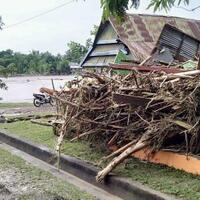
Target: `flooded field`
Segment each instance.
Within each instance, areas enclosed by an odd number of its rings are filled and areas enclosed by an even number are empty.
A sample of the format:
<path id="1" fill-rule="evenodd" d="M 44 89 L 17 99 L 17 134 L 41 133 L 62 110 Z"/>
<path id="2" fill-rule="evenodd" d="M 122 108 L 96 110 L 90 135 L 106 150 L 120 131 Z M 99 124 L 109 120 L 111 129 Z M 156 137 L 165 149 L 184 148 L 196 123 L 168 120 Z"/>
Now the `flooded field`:
<path id="1" fill-rule="evenodd" d="M 0 101 L 3 102 L 13 102 L 11 103 L 18 102 L 32 102 L 33 98 L 33 93 L 38 93 L 40 88 L 41 87 L 45 87 L 52 88 L 51 78 L 52 79 L 54 80 L 55 88 L 58 89 L 65 84 L 68 80 L 72 80 L 74 76 L 70 75 L 71 76 L 33 76 L 17 77 L 3 78 L 4 81 L 8 87 L 8 90 L 1 90 L 0 92 L 0 96 L 4 99 Z"/>

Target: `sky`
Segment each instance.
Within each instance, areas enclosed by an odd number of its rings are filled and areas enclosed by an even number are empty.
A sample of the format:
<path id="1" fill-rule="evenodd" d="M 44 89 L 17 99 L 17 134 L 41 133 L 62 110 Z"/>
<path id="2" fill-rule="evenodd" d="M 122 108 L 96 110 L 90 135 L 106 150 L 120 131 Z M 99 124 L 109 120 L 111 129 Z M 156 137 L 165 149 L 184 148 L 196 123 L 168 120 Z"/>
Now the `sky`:
<path id="1" fill-rule="evenodd" d="M 38 50 L 42 52 L 48 51 L 54 54 L 64 54 L 67 49 L 67 43 L 74 41 L 84 44 L 86 39 L 90 37 L 90 31 L 95 23 L 97 26 L 101 20 L 102 11 L 100 7 L 100 0 L 79 0 L 75 1 L 65 0 L 0 0 L 0 15 L 2 18 L 5 25 L 4 29 L 0 33 L 0 51 L 2 50 L 11 49 L 18 52 L 27 53 L 33 50 Z M 193 12 L 189 12 L 179 8 L 174 8 L 166 14 L 165 11 L 157 12 L 156 14 L 168 15 L 191 18 L 200 19 L 200 9 Z M 138 10 L 130 9 L 128 13 L 144 13 L 153 14 L 152 9 L 146 10 L 150 0 L 141 0 L 141 4 Z M 50 10 L 67 2 L 65 6 L 29 21 L 16 25 L 15 24 Z M 200 5 L 199 0 L 190 0 L 191 2 L 188 9 L 193 8 Z"/>

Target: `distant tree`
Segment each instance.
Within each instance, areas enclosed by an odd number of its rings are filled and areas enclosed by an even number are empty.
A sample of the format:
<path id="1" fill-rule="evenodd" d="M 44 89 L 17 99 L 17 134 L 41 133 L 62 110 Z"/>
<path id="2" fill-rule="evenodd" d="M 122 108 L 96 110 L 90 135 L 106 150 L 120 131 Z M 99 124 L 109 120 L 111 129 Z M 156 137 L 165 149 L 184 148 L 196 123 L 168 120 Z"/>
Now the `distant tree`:
<path id="1" fill-rule="evenodd" d="M 91 37 L 92 36 L 96 36 L 99 26 L 95 25 L 93 25 L 93 27 L 91 31 L 90 32 Z"/>
<path id="2" fill-rule="evenodd" d="M 13 51 L 11 50 L 8 50 L 0 52 L 0 74 L 2 77 L 6 77 L 10 75 L 14 74 L 14 73 L 16 70 L 15 65 L 12 61 L 11 56 L 13 55 Z M 7 89 L 7 88 L 6 84 L 1 80 L 3 79 L 0 79 L 0 88 L 3 89 Z M 5 58 L 2 58 L 3 57 Z"/>
<path id="3" fill-rule="evenodd" d="M 60 66 L 60 63 L 62 63 L 65 57 L 59 54 L 55 56 L 48 52 L 42 53 L 38 51 L 32 51 L 28 54 L 24 54 L 17 52 L 13 52 L 13 51 L 9 49 L 4 51 L 0 51 L 0 66 L 1 66 L 0 70 L 0 74 L 14 75 L 15 74 L 51 74 L 68 73 L 70 72 L 65 62 L 65 71 L 63 67 L 62 68 L 61 73 L 59 69 L 59 72 L 58 70 Z"/>
<path id="4" fill-rule="evenodd" d="M 89 37 L 86 41 L 86 43 L 85 45 L 87 52 L 92 45 L 93 43 L 93 40 L 90 38 Z"/>
<path id="5" fill-rule="evenodd" d="M 57 66 L 57 71 L 59 75 L 62 74 L 69 74 L 70 72 L 70 68 L 68 60 L 63 59 L 63 60 L 60 61 Z"/>
<path id="6" fill-rule="evenodd" d="M 69 61 L 69 62 L 80 63 L 84 56 L 87 52 L 88 51 L 87 47 L 79 43 L 72 41 L 71 42 L 67 44 L 68 48 L 69 48 L 66 53 L 65 58 L 65 59 Z"/>
<path id="7" fill-rule="evenodd" d="M 93 27 L 91 31 L 90 30 L 90 35 L 91 37 L 86 40 L 85 45 L 83 45 L 79 43 L 72 41 L 71 42 L 67 44 L 68 48 L 68 50 L 66 52 L 65 59 L 69 61 L 70 62 L 77 63 L 79 64 L 82 60 L 92 45 L 93 43 L 93 37 L 97 35 L 96 34 L 98 30 L 99 27 L 97 25 L 93 25 Z"/>
<path id="8" fill-rule="evenodd" d="M 0 15 L 0 29 L 1 31 L 4 24 L 2 20 L 2 17 Z"/>

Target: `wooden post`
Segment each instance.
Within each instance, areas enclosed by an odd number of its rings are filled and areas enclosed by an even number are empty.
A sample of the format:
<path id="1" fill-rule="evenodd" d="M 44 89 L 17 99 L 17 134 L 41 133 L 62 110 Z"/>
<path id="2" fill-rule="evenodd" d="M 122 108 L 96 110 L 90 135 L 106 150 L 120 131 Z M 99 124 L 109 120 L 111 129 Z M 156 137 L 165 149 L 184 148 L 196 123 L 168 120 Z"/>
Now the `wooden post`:
<path id="1" fill-rule="evenodd" d="M 199 55 L 198 67 L 197 65 L 197 70 L 200 70 L 200 57 Z"/>
<path id="2" fill-rule="evenodd" d="M 58 118 L 59 111 L 58 106 L 58 101 L 59 100 L 55 99 L 56 103 L 56 114 L 57 112 L 56 121 Z M 54 83 L 53 78 L 51 79 L 53 91 L 54 94 L 52 95 L 55 95 L 55 90 L 56 92 Z"/>

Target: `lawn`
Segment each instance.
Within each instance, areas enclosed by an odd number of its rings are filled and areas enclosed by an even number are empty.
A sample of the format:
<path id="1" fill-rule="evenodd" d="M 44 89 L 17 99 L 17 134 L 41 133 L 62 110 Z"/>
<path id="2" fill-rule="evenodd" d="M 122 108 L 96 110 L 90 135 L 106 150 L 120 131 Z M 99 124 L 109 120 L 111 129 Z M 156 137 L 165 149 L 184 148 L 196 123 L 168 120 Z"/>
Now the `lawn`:
<path id="1" fill-rule="evenodd" d="M 88 200 L 92 200 L 96 199 L 96 198 L 87 193 L 80 190 L 74 186 L 64 181 L 60 180 L 49 173 L 38 168 L 34 167 L 15 155 L 15 156 L 8 152 L 4 150 L 0 149 L 0 156 L 1 154 L 0 163 L 0 196 L 4 199 L 35 200 L 35 199 L 52 200 L 58 199 L 61 200 L 81 200 L 79 199 Z"/>
<path id="2" fill-rule="evenodd" d="M 182 199 L 191 200 L 195 200 L 200 199 L 200 176 L 195 176 L 184 172 L 160 165 L 153 164 L 142 162 L 136 159 L 132 158 L 125 164 L 121 164 L 114 172 L 123 176 L 132 178 L 132 179 L 150 187 L 154 189 L 165 193 L 174 195 Z M 47 127 L 36 125 L 27 121 L 25 122 L 19 122 L 8 124 L 1 124 L 0 129 L 8 130 L 8 132 L 16 134 L 22 137 L 30 140 L 34 142 L 46 145 L 51 148 L 54 148 L 56 143 L 56 137 L 53 135 L 51 127 Z M 80 141 L 72 143 L 66 140 L 63 146 L 63 153 L 86 160 L 96 165 L 103 154 L 102 152 L 98 152 L 90 148 L 88 143 Z"/>
<path id="3" fill-rule="evenodd" d="M 2 129 L 6 130 L 10 133 L 12 133 L 16 134 L 21 137 L 32 141 L 36 143 L 43 144 L 51 148 L 55 149 L 55 146 L 57 141 L 57 137 L 53 134 L 52 129 L 51 127 L 43 126 L 31 123 L 30 121 L 22 121 L 20 122 L 11 123 L 5 124 L 0 124 L 0 129 Z M 68 155 L 75 156 L 75 157 L 90 161 L 90 162 L 95 163 L 102 157 L 102 153 L 98 152 L 96 152 L 92 149 L 89 147 L 88 143 L 84 142 L 73 142 L 73 143 L 67 140 L 65 140 L 62 150 L 63 153 Z"/>

